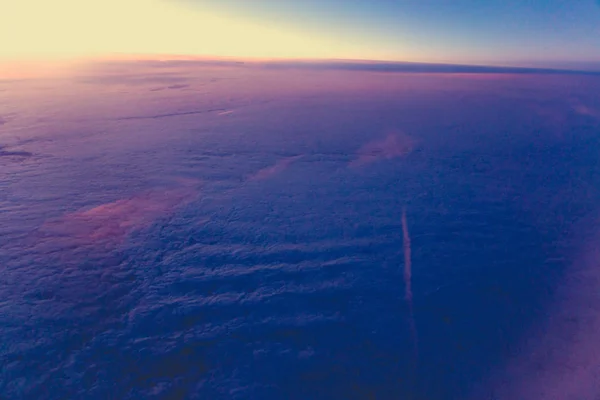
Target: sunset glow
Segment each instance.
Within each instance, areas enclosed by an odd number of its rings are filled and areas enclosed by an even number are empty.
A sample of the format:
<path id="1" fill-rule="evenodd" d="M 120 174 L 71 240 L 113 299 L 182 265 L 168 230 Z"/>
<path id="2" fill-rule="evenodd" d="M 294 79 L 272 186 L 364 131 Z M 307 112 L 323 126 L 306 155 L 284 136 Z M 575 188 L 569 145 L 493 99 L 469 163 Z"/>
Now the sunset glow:
<path id="1" fill-rule="evenodd" d="M 31 59 L 99 57 L 110 58 L 143 54 L 151 55 L 253 58 L 284 58 L 378 60 L 491 65 L 578 67 L 589 69 L 600 64 L 599 37 L 600 7 L 590 0 L 534 2 L 530 5 L 494 0 L 487 2 L 464 0 L 453 2 L 427 2 L 378 0 L 371 2 L 332 0 L 321 1 L 263 0 L 117 0 L 95 1 L 60 0 L 0 0 L 0 37 L 4 38 L 0 50 L 0 59 Z"/>
<path id="2" fill-rule="evenodd" d="M 329 38 L 315 37 L 290 30 L 283 30 L 235 18 L 159 0 L 108 0 L 100 2 L 85 2 L 74 0 L 60 0 L 49 2 L 41 0 L 16 1 L 2 3 L 3 22 L 0 26 L 0 36 L 13 38 L 0 47 L 0 58 L 11 59 L 43 57 L 53 58 L 109 55 L 116 54 L 171 54 L 248 57 L 314 57 L 331 58 L 341 54 L 358 57 L 362 54 L 356 46 Z"/>

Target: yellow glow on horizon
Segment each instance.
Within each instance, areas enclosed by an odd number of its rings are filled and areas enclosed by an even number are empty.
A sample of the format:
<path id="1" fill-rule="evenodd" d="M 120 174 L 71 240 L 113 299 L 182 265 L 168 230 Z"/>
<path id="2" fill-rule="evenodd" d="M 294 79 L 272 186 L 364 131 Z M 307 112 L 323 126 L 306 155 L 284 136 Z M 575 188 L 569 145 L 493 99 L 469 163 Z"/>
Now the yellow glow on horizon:
<path id="1" fill-rule="evenodd" d="M 168 54 L 275 58 L 365 58 L 364 49 L 347 41 L 309 36 L 301 33 L 264 26 L 237 18 L 231 18 L 165 0 L 0 0 L 0 58 L 7 59 L 101 56 L 114 53 L 131 54 Z"/>

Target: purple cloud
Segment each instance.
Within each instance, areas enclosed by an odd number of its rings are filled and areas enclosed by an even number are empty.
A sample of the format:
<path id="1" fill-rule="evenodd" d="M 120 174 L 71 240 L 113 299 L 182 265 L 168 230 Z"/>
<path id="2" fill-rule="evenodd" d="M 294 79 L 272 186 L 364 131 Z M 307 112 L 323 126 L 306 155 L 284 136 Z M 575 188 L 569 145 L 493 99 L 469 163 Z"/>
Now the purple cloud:
<path id="1" fill-rule="evenodd" d="M 600 248 L 597 236 L 589 247 L 587 252 L 572 268 L 563 281 L 556 303 L 544 324 L 531 334 L 529 340 L 521 345 L 521 350 L 515 359 L 509 363 L 507 370 L 498 376 L 491 386 L 494 393 L 494 399 L 503 400 L 523 399 L 532 400 L 555 400 L 596 399 L 600 398 L 600 268 Z"/>

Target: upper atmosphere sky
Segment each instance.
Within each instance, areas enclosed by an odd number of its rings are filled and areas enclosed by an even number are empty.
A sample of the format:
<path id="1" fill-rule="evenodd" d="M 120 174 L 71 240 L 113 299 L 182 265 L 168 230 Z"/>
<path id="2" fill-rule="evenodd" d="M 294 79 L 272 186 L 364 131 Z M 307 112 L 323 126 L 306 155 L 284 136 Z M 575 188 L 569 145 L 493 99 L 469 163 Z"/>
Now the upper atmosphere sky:
<path id="1" fill-rule="evenodd" d="M 600 0 L 255 0 L 0 0 L 0 59 L 15 59 L 45 57 L 69 57 L 150 54 L 268 58 L 351 59 L 558 67 L 600 65 Z"/>

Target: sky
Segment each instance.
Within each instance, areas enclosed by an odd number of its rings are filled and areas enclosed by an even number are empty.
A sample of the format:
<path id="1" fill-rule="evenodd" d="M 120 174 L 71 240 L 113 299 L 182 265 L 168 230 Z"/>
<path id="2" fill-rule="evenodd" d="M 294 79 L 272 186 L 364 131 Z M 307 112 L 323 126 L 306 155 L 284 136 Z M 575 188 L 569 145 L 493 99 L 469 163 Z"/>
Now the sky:
<path id="1" fill-rule="evenodd" d="M 558 66 L 600 66 L 600 0 L 252 0 L 0 0 L 0 59 L 49 58 L 148 54 L 250 58 L 350 59 L 553 67 Z"/>

